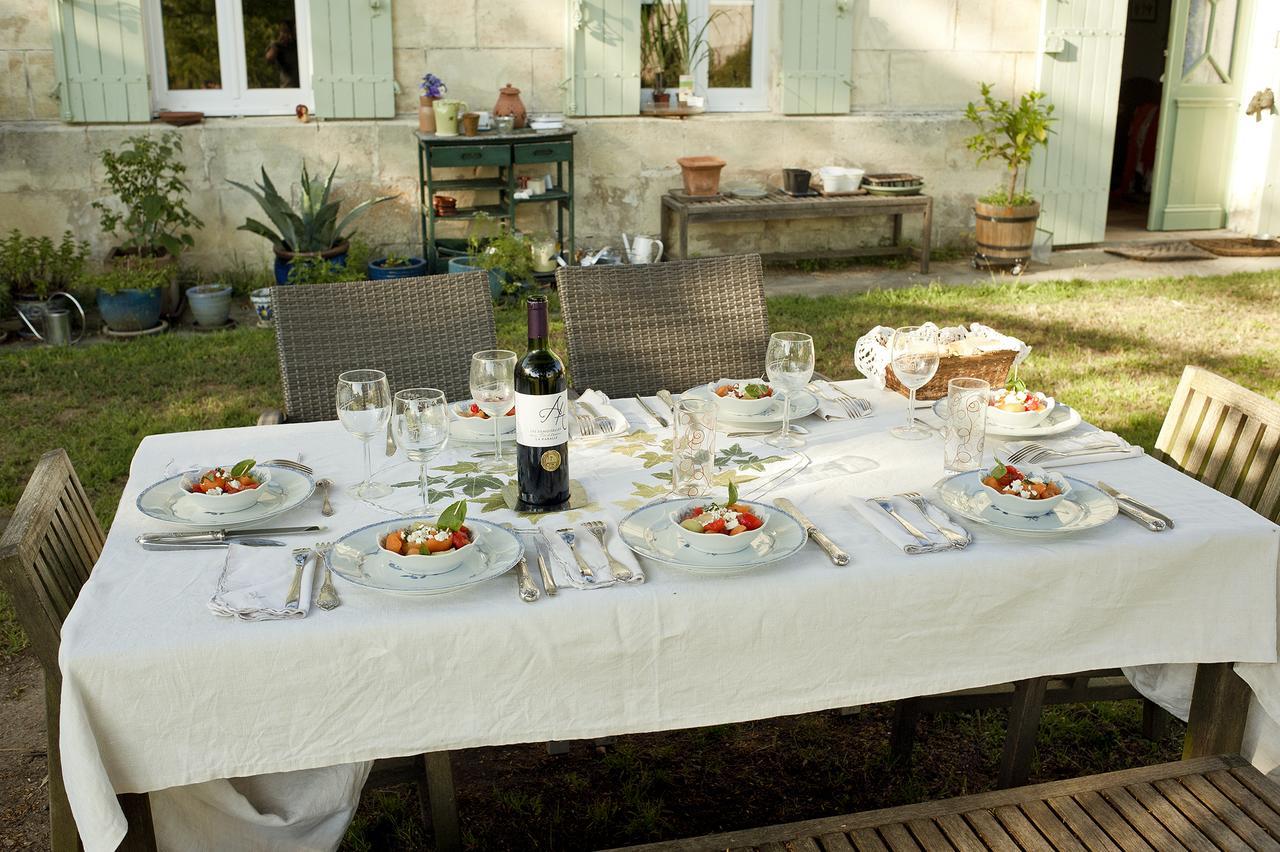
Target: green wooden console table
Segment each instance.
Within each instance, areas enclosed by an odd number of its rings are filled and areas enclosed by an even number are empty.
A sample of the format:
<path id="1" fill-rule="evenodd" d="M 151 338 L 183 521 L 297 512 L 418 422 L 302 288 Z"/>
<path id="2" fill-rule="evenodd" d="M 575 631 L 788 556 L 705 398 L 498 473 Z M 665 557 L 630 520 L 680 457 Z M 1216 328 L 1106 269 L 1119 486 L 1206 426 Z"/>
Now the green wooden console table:
<path id="1" fill-rule="evenodd" d="M 556 237 L 566 257 L 571 260 L 574 252 L 574 130 L 561 129 L 556 131 L 515 130 L 509 133 L 483 131 L 475 136 L 441 136 L 415 132 L 418 148 L 421 230 L 424 255 L 433 271 L 445 272 L 448 257 L 441 254 L 442 241 L 437 238 L 437 225 L 442 220 L 469 220 L 481 213 L 514 226 L 517 209 L 524 203 L 553 203 L 556 208 Z M 555 186 L 543 194 L 517 199 L 517 170 L 521 165 L 554 164 Z M 437 216 L 433 202 L 436 193 L 466 191 L 479 193 L 473 207 L 457 207 L 456 214 L 443 217 Z M 436 174 L 437 169 L 494 169 L 495 175 L 440 179 Z M 484 203 L 495 195 L 496 201 Z"/>

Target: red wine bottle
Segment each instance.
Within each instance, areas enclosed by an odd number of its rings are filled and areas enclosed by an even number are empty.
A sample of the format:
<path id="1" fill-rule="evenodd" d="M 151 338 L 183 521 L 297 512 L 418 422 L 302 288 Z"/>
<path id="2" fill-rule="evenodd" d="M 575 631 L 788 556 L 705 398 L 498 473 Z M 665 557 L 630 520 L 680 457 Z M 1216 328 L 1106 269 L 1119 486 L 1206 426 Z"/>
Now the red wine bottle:
<path id="1" fill-rule="evenodd" d="M 515 367 L 516 454 L 518 493 L 522 508 L 547 511 L 566 507 L 569 500 L 568 448 L 569 428 L 566 372 L 563 362 L 548 346 L 548 307 L 545 297 L 533 296 L 528 299 L 528 351 Z"/>

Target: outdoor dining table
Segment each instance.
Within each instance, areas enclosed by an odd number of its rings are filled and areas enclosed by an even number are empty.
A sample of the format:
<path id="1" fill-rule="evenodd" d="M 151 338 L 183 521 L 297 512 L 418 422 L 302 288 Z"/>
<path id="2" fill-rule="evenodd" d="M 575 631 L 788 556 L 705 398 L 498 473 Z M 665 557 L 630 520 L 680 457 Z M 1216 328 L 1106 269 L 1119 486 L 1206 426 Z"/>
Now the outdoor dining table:
<path id="1" fill-rule="evenodd" d="M 732 576 L 710 576 L 645 562 L 646 583 L 585 591 L 564 586 L 558 596 L 524 604 L 510 574 L 446 596 L 389 595 L 338 580 L 342 606 L 294 620 L 251 623 L 213 616 L 207 607 L 226 558 L 222 551 L 143 552 L 133 538 L 159 526 L 134 506 L 141 490 L 170 471 L 248 457 L 297 457 L 334 482 L 335 516 L 322 519 L 318 497 L 276 521 L 327 524 L 324 540 L 391 515 L 341 495 L 362 470 L 359 445 L 336 421 L 147 436 L 139 445 L 104 551 L 62 631 L 61 749 L 67 792 L 87 850 L 113 849 L 126 828 L 115 793 L 152 791 L 210 780 L 462 748 L 669 730 L 805 713 L 1067 672 L 1156 663 L 1276 660 L 1280 529 L 1229 498 L 1146 456 L 1065 468 L 1068 476 L 1109 482 L 1175 517 L 1176 529 L 1156 534 L 1122 517 L 1091 531 L 1055 539 L 1017 538 L 965 521 L 974 541 L 967 549 L 907 556 L 853 512 L 857 499 L 915 490 L 928 496 L 942 475 L 942 441 L 897 441 L 886 430 L 905 419 L 905 400 L 860 381 L 841 385 L 873 402 L 875 415 L 855 420 L 806 418 L 807 445 L 796 455 L 776 450 L 755 439 L 718 437 L 721 460 L 737 466 L 753 499 L 789 498 L 853 557 L 838 568 L 812 543 L 791 559 Z M 665 433 L 633 400 L 616 400 L 634 434 L 572 442 L 569 463 L 592 505 L 543 520 L 551 528 L 590 518 L 617 520 L 627 511 L 661 496 L 670 462 Z M 482 446 L 453 445 L 432 465 L 447 478 L 466 479 Z M 490 520 L 531 523 L 480 496 L 471 511 Z M 290 547 L 255 551 L 291 572 Z"/>

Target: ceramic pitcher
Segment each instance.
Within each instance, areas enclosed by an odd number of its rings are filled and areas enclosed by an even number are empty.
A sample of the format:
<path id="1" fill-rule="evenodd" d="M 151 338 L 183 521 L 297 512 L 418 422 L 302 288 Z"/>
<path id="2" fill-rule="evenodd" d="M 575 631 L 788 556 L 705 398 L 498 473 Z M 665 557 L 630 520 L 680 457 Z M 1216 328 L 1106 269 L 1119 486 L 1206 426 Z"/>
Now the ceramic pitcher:
<path id="1" fill-rule="evenodd" d="M 632 264 L 646 264 L 656 262 L 662 257 L 664 249 L 663 241 L 644 235 L 637 235 L 629 239 L 625 233 L 623 237 L 624 245 L 626 245 L 628 258 Z"/>
<path id="2" fill-rule="evenodd" d="M 436 121 L 436 136 L 459 136 L 458 125 L 461 115 L 467 111 L 466 103 L 455 99 L 439 99 L 433 105 Z"/>

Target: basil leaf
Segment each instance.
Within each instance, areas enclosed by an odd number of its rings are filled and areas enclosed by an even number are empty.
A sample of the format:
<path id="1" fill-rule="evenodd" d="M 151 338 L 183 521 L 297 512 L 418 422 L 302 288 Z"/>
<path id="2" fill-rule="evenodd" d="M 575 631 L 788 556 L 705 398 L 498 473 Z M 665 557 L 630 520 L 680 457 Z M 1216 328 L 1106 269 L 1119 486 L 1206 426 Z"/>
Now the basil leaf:
<path id="1" fill-rule="evenodd" d="M 457 531 L 464 523 L 466 512 L 466 500 L 459 500 L 449 505 L 442 513 L 436 525 L 438 529 L 453 531 Z"/>
<path id="2" fill-rule="evenodd" d="M 231 478 L 237 478 L 246 474 L 253 469 L 256 463 L 254 459 L 245 459 L 233 466 L 230 472 Z"/>
<path id="3" fill-rule="evenodd" d="M 990 475 L 994 478 L 998 480 L 1002 479 L 1007 473 L 1007 469 L 1004 463 L 997 460 L 997 465 L 991 470 Z"/>
<path id="4" fill-rule="evenodd" d="M 747 384 L 744 390 L 744 395 L 749 399 L 759 399 L 763 397 L 766 389 L 765 386 L 757 383 Z"/>
<path id="5" fill-rule="evenodd" d="M 731 505 L 738 502 L 738 490 L 735 482 L 731 480 L 728 486 L 728 496 L 727 505 Z"/>

